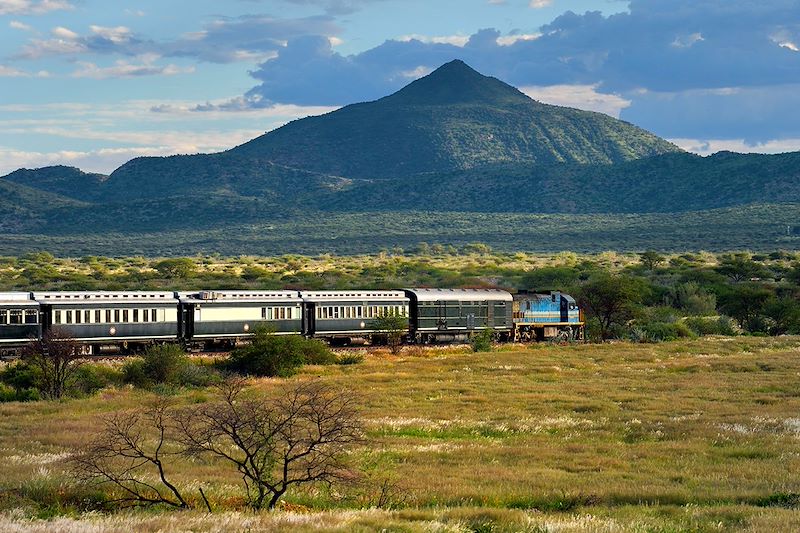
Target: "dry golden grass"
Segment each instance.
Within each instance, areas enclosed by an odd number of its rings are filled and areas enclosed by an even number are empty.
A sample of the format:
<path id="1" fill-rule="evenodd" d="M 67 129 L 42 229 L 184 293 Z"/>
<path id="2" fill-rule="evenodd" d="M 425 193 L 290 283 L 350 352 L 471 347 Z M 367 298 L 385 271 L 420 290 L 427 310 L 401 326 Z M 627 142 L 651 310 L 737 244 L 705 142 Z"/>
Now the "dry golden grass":
<path id="1" fill-rule="evenodd" d="M 353 458 L 370 466 L 370 477 L 396 479 L 395 511 L 352 510 L 372 503 L 370 494 L 311 490 L 292 493 L 287 501 L 310 508 L 310 513 L 247 514 L 147 513 L 58 519 L 57 523 L 28 522 L 22 517 L 41 513 L 25 495 L 41 484 L 64 483 L 64 453 L 86 441 L 100 414 L 140 406 L 151 399 L 151 394 L 129 389 L 108 389 L 89 399 L 49 403 L 0 405 L 0 460 L 4 470 L 0 490 L 9 489 L 15 498 L 0 496 L 0 506 L 9 512 L 0 530 L 52 527 L 62 531 L 171 530 L 374 530 L 384 526 L 405 531 L 519 531 L 781 531 L 800 530 L 800 513 L 790 508 L 764 506 L 771 502 L 791 508 L 800 490 L 800 338 L 707 338 L 656 345 L 613 344 L 599 345 L 508 347 L 489 353 L 473 354 L 460 347 L 426 351 L 408 350 L 396 357 L 381 350 L 368 356 L 362 365 L 307 368 L 293 380 L 319 379 L 353 388 L 363 400 L 362 416 L 373 446 L 356 452 Z M 238 477 L 212 463 L 176 464 L 176 477 L 187 487 L 203 486 L 220 507 L 237 500 Z M 211 393 L 197 390 L 175 396 L 175 402 L 203 402 Z M 278 380 L 257 380 L 253 387 L 266 391 L 276 387 Z"/>

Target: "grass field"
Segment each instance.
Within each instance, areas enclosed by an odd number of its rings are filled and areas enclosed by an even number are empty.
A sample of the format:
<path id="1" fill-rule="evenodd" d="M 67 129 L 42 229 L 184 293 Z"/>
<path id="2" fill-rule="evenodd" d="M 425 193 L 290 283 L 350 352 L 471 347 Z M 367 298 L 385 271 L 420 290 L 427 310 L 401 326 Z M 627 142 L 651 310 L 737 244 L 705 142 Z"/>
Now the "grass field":
<path id="1" fill-rule="evenodd" d="M 505 346 L 489 353 L 473 354 L 459 348 L 408 351 L 397 357 L 376 350 L 359 366 L 308 367 L 293 380 L 319 379 L 352 388 L 359 396 L 370 445 L 353 454 L 375 484 L 390 479 L 389 510 L 372 509 L 376 486 L 330 492 L 319 489 L 291 493 L 287 510 L 264 514 L 230 511 L 209 515 L 197 511 L 82 515 L 64 507 L 60 494 L 66 499 L 71 489 L 64 472 L 64 458 L 94 430 L 99 414 L 138 407 L 152 399 L 151 393 L 125 388 L 104 390 L 94 397 L 58 403 L 0 404 L 0 460 L 4 466 L 0 487 L 0 530 L 118 531 L 197 530 L 299 530 L 500 531 L 788 531 L 800 529 L 800 395 L 800 337 L 762 338 L 703 338 L 648 346 L 635 344 Z M 204 485 L 214 504 L 224 508 L 235 502 L 237 479 L 208 464 L 176 464 L 178 480 L 186 486 Z M 211 395 L 206 390 L 175 394 L 176 403 L 202 401 Z M 253 387 L 268 389 L 278 386 L 277 380 L 254 380 Z"/>

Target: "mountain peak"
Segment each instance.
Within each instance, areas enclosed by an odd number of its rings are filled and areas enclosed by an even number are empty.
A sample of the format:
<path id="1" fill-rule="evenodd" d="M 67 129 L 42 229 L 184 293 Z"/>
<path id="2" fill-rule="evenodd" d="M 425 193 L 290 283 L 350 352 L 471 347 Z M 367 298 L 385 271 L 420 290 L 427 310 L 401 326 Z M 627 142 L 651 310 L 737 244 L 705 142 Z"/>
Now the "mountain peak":
<path id="1" fill-rule="evenodd" d="M 461 60 L 456 59 L 441 66 L 429 74 L 413 82 L 404 88 L 390 96 L 383 99 L 398 104 L 432 105 L 455 104 L 487 104 L 506 103 L 510 101 L 531 102 L 529 98 L 515 88 L 495 78 L 482 75 Z"/>

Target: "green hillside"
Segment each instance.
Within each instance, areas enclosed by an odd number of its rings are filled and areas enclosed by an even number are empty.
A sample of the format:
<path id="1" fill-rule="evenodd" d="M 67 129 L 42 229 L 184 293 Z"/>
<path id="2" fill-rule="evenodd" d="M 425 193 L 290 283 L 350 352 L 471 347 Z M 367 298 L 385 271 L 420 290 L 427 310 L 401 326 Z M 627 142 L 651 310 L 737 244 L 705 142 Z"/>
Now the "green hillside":
<path id="1" fill-rule="evenodd" d="M 475 211 L 488 212 L 509 211 L 527 213 L 645 213 L 694 211 L 763 203 L 800 203 L 800 152 L 772 155 L 721 152 L 707 158 L 685 153 L 667 154 L 611 165 L 591 165 L 569 164 L 539 166 L 523 164 L 493 165 L 475 169 L 445 173 L 427 173 L 391 181 L 362 181 L 348 189 L 319 197 L 316 202 L 320 209 L 339 211 L 426 209 L 434 211 Z"/>
<path id="2" fill-rule="evenodd" d="M 238 189 L 237 180 L 261 179 L 267 186 L 272 182 L 274 168 L 266 162 L 329 176 L 352 178 L 389 178 L 406 176 L 422 172 L 445 172 L 500 163 L 523 163 L 538 165 L 567 162 L 588 164 L 615 163 L 658 154 L 680 151 L 677 147 L 637 127 L 606 115 L 538 103 L 502 81 L 481 75 L 460 61 L 453 61 L 392 95 L 374 102 L 351 105 L 326 115 L 298 120 L 229 151 L 212 155 L 135 159 L 113 172 L 107 184 L 110 191 L 131 190 L 163 190 L 201 181 L 206 188 L 226 184 Z"/>
<path id="3" fill-rule="evenodd" d="M 97 199 L 101 193 L 101 184 L 108 178 L 104 174 L 86 173 L 77 168 L 59 165 L 37 169 L 20 169 L 2 178 L 6 181 L 80 200 L 89 201 Z"/>

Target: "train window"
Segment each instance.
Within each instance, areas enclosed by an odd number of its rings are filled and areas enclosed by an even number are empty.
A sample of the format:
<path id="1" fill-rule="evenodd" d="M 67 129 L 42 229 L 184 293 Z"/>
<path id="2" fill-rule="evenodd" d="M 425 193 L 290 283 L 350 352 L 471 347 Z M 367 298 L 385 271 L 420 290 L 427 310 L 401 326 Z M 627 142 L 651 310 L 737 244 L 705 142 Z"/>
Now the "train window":
<path id="1" fill-rule="evenodd" d="M 556 303 L 556 295 L 554 294 L 552 294 L 551 297 L 552 302 Z"/>
<path id="2" fill-rule="evenodd" d="M 357 318 L 363 318 L 363 311 L 364 311 L 363 307 L 359 307 L 361 306 L 357 307 Z"/>
<path id="3" fill-rule="evenodd" d="M 0 325 L 7 325 L 8 323 L 8 312 L 5 310 L 0 310 Z"/>
<path id="4" fill-rule="evenodd" d="M 132 319 L 134 323 L 138 323 L 139 321 L 139 311 L 138 309 L 134 309 L 132 312 Z"/>
<path id="5" fill-rule="evenodd" d="M 81 324 L 82 322 L 82 314 L 80 310 L 76 310 L 75 313 L 75 323 L 77 324 Z"/>
<path id="6" fill-rule="evenodd" d="M 37 324 L 38 322 L 38 312 L 35 310 L 26 310 L 25 315 L 25 323 L 28 324 Z"/>
<path id="7" fill-rule="evenodd" d="M 54 313 L 53 320 L 53 324 L 61 324 L 62 317 L 61 315 L 61 311 L 57 309 Z"/>
<path id="8" fill-rule="evenodd" d="M 112 321 L 112 311 L 110 310 L 106 310 L 105 313 L 105 322 L 107 323 L 111 323 Z"/>
<path id="9" fill-rule="evenodd" d="M 352 318 L 352 308 L 349 306 L 345 308 L 345 318 L 349 318 L 348 319 Z"/>
<path id="10" fill-rule="evenodd" d="M 152 309 L 151 312 L 151 320 L 152 322 L 156 322 L 158 321 L 157 314 L 157 309 Z"/>
<path id="11" fill-rule="evenodd" d="M 94 323 L 99 324 L 101 323 L 101 311 L 99 310 L 95 310 L 94 313 Z"/>
<path id="12" fill-rule="evenodd" d="M 121 310 L 117 309 L 115 310 L 114 311 L 114 323 L 119 323 L 120 321 L 120 311 Z"/>
<path id="13" fill-rule="evenodd" d="M 72 324 L 73 320 L 73 311 L 69 310 L 68 309 L 65 313 L 66 317 L 66 324 Z"/>
<path id="14" fill-rule="evenodd" d="M 142 321 L 145 322 L 145 323 L 150 321 L 150 314 L 148 309 L 144 309 L 142 313 L 143 317 L 142 316 Z"/>
<path id="15" fill-rule="evenodd" d="M 88 324 L 91 323 L 91 311 L 89 310 L 85 310 L 84 313 L 84 323 Z"/>
<path id="16" fill-rule="evenodd" d="M 129 312 L 127 309 L 122 311 L 122 321 L 125 323 L 129 322 Z"/>
<path id="17" fill-rule="evenodd" d="M 265 319 L 266 319 L 267 314 L 267 310 L 265 307 L 261 309 L 261 316 L 262 320 Z"/>

